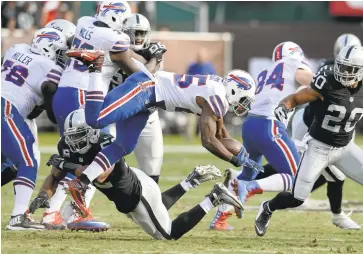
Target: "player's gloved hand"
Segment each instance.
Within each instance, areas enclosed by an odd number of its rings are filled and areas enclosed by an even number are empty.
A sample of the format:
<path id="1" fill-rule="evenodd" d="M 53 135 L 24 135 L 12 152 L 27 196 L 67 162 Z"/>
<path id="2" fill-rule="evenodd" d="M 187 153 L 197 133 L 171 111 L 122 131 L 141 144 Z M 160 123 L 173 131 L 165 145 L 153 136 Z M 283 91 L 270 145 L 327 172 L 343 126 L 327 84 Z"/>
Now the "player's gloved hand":
<path id="1" fill-rule="evenodd" d="M 159 42 L 154 42 L 149 44 L 151 45 L 143 52 L 139 54 L 141 55 L 148 61 L 153 58 L 154 58 L 158 61 L 156 62 L 161 62 L 162 60 L 163 55 L 167 50 L 166 46 L 163 44 Z"/>
<path id="2" fill-rule="evenodd" d="M 53 166 L 64 172 L 68 173 L 75 174 L 75 170 L 80 166 L 77 164 L 73 164 L 75 163 L 68 162 L 58 154 L 53 154 L 50 158 L 46 164 L 48 166 Z"/>
<path id="3" fill-rule="evenodd" d="M 49 207 L 48 197 L 47 193 L 42 193 L 44 194 L 39 193 L 38 197 L 35 198 L 31 203 L 29 207 L 29 211 L 32 215 L 38 208 L 49 208 L 50 206 Z"/>
<path id="4" fill-rule="evenodd" d="M 90 73 L 94 72 L 99 73 L 102 71 L 102 67 L 104 62 L 105 53 L 101 50 L 95 50 L 75 49 L 71 49 L 66 52 L 67 57 L 75 58 L 80 61 L 85 65 L 88 67 L 89 73 Z"/>
<path id="5" fill-rule="evenodd" d="M 284 104 L 280 104 L 276 109 L 275 107 L 274 113 L 277 120 L 282 122 L 286 121 L 288 117 L 288 113 L 289 111 L 285 105 Z"/>
<path id="6" fill-rule="evenodd" d="M 244 166 L 240 175 L 238 175 L 237 179 L 247 181 L 251 181 L 255 179 L 260 172 L 264 172 L 264 168 L 256 162 L 248 158 L 247 161 L 247 163 L 242 166 Z"/>

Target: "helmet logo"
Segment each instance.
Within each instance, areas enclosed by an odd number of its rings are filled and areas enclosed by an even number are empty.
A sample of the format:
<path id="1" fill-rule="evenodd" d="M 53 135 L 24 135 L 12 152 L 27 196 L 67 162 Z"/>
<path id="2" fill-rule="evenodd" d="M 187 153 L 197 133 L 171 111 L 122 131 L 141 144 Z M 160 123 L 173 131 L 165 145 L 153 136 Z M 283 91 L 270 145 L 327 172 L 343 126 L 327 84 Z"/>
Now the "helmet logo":
<path id="1" fill-rule="evenodd" d="M 117 14 L 122 13 L 124 13 L 127 9 L 123 3 L 113 3 L 115 4 L 106 5 L 102 7 L 104 9 L 101 14 L 101 16 L 103 16 L 109 11 L 113 11 Z"/>
<path id="2" fill-rule="evenodd" d="M 44 33 L 37 35 L 37 43 L 38 43 L 43 39 L 48 39 L 50 43 L 51 42 L 57 41 L 61 38 L 60 37 L 56 32 L 44 32 Z"/>
<path id="3" fill-rule="evenodd" d="M 296 53 L 303 54 L 303 52 L 301 48 L 299 47 L 293 47 L 295 48 L 290 48 L 287 50 L 291 51 L 290 54 L 290 55 L 294 55 Z"/>
<path id="4" fill-rule="evenodd" d="M 229 82 L 233 80 L 233 81 L 237 82 L 237 87 L 244 90 L 248 90 L 252 88 L 251 84 L 250 84 L 248 79 L 242 77 L 238 77 L 232 74 L 230 74 L 228 80 Z"/>

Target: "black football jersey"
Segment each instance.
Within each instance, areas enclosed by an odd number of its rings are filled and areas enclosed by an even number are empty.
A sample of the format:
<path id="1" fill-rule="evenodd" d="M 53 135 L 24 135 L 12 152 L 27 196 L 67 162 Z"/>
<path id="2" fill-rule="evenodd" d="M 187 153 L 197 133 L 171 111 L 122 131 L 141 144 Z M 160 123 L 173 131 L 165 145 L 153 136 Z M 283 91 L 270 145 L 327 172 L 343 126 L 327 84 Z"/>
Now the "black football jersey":
<path id="1" fill-rule="evenodd" d="M 94 180 L 93 184 L 97 189 L 107 196 L 107 198 L 115 203 L 118 210 L 123 213 L 128 213 L 135 209 L 141 198 L 142 189 L 141 188 L 141 184 L 135 173 L 129 168 L 124 159 L 122 159 L 116 163 L 113 170 L 105 181 L 106 182 L 100 183 Z M 58 143 L 58 150 L 59 154 L 68 161 L 76 164 L 89 165 L 101 150 L 112 143 L 114 139 L 112 135 L 105 134 L 101 133 L 98 142 L 92 145 L 88 152 L 84 154 L 76 153 L 71 152 L 68 145 L 65 143 L 65 139 L 63 136 Z"/>
<path id="2" fill-rule="evenodd" d="M 303 120 L 306 125 L 306 126 L 310 127 L 313 121 L 314 117 L 314 107 L 318 107 L 319 106 L 321 101 L 319 100 L 317 101 L 315 101 L 308 104 L 305 108 L 303 116 Z M 318 71 L 330 70 L 333 71 L 334 64 L 334 60 L 324 60 L 321 65 L 321 66 Z"/>
<path id="3" fill-rule="evenodd" d="M 356 123 L 363 117 L 363 109 L 358 106 L 358 97 L 362 96 L 363 91 L 362 87 L 362 83 L 361 81 L 355 89 L 351 88 L 345 87 L 335 79 L 333 69 L 331 68 L 322 68 L 315 76 L 310 87 L 319 92 L 324 97 L 323 101 L 319 100 L 319 103 L 315 103 L 310 107 L 314 114 L 314 118 L 309 130 L 310 135 L 315 139 L 334 147 L 342 147 L 347 145 L 351 140 Z"/>

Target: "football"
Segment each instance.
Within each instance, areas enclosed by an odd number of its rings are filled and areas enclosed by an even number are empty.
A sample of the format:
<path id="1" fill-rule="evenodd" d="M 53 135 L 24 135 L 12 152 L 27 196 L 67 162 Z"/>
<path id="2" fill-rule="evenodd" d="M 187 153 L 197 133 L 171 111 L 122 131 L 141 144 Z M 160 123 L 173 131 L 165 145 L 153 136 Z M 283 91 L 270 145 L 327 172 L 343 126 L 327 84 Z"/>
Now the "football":
<path id="1" fill-rule="evenodd" d="M 237 156 L 241 149 L 242 145 L 240 142 L 234 139 L 228 138 L 224 138 L 219 140 L 225 147 L 229 151 L 234 155 Z"/>

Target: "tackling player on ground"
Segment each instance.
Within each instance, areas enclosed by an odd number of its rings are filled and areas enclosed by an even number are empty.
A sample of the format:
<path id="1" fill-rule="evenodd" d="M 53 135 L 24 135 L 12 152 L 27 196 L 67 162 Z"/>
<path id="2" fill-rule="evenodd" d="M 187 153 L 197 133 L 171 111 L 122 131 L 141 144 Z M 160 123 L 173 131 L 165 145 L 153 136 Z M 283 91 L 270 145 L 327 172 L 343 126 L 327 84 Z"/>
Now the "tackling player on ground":
<path id="1" fill-rule="evenodd" d="M 221 177 L 221 172 L 215 167 L 211 165 L 205 166 L 197 166 L 185 180 L 168 190 L 162 193 L 154 180 L 138 169 L 130 167 L 122 159 L 94 181 L 94 186 L 104 194 L 110 201 L 114 202 L 118 211 L 125 214 L 139 225 L 147 233 L 155 239 L 177 240 L 191 229 L 212 209 L 217 205 L 225 203 L 242 208 L 242 205 L 236 196 L 221 184 L 216 184 L 212 190 L 201 203 L 190 210 L 179 215 L 175 220 L 171 221 L 168 211 L 188 190 L 196 187 L 201 183 Z M 100 150 L 111 145 L 112 136 L 100 133 L 86 124 L 84 110 L 80 109 L 71 113 L 65 122 L 65 133 L 58 145 L 59 155 L 53 155 L 47 164 L 53 166 L 51 173 L 45 180 L 37 198 L 30 204 L 29 209 L 31 213 L 40 208 L 46 207 L 48 198 L 52 196 L 59 181 L 64 177 L 67 172 L 80 176 L 83 169 L 96 158 Z M 68 184 L 79 183 L 78 185 L 69 186 L 74 195 L 78 197 L 77 207 L 86 217 L 88 212 L 82 194 L 87 187 L 80 182 L 70 182 Z"/>
<path id="2" fill-rule="evenodd" d="M 288 111 L 296 106 L 315 101 L 321 101 L 319 107 L 314 108 L 314 119 L 309 130 L 309 135 L 304 139 L 307 144 L 307 149 L 302 158 L 299 167 L 292 192 L 281 192 L 272 200 L 263 202 L 261 205 L 255 221 L 255 228 L 257 235 L 262 236 L 266 233 L 272 214 L 275 210 L 278 210 L 300 206 L 309 195 L 315 182 L 327 166 L 334 165 L 350 178 L 363 185 L 363 151 L 356 145 L 352 139 L 353 134 L 356 123 L 363 117 L 363 108 L 359 108 L 356 99 L 363 94 L 362 86 L 363 72 L 363 47 L 359 46 L 347 46 L 343 48 L 335 59 L 334 70 L 327 68 L 322 68 L 316 75 L 311 83 L 311 87 L 303 89 L 297 93 L 286 97 L 275 110 L 276 118 L 282 121 L 286 119 Z"/>

